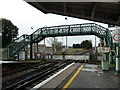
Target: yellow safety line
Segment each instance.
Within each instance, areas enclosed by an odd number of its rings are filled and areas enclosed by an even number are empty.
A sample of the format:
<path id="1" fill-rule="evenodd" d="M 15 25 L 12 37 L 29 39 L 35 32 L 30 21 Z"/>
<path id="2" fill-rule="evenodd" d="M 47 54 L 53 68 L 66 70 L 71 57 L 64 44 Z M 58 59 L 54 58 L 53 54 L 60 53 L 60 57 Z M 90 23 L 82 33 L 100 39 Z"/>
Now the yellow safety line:
<path id="1" fill-rule="evenodd" d="M 63 90 L 65 90 L 67 87 L 68 89 L 68 87 L 72 82 L 78 74 L 83 67 L 83 64 L 76 72 L 72 77 L 66 84 L 62 89 Z"/>

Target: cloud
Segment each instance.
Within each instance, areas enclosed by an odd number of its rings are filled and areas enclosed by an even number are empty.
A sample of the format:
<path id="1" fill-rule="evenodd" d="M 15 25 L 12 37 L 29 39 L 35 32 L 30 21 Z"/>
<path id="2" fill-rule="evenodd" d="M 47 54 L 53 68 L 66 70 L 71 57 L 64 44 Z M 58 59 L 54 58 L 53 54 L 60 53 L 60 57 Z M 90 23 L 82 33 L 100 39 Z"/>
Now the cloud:
<path id="1" fill-rule="evenodd" d="M 70 17 L 67 17 L 67 23 L 66 22 L 65 16 L 66 18 L 66 16 L 57 15 L 53 14 L 45 14 L 35 8 L 24 1 L 22 0 L 2 0 L 0 4 L 0 9 L 1 15 L 0 13 L 0 18 L 6 18 L 12 21 L 14 25 L 15 24 L 19 29 L 19 35 L 26 34 L 30 34 L 39 28 L 46 26 L 55 26 L 67 24 L 76 24 L 87 23 L 93 23 L 93 21 L 84 20 Z M 78 43 L 82 41 L 83 40 L 88 39 L 88 35 L 87 37 L 83 36 L 85 37 L 75 36 L 77 37 L 68 37 L 68 45 L 72 45 L 74 43 Z M 94 41 L 94 36 L 89 36 L 89 39 L 92 39 L 93 43 Z M 100 25 L 107 27 L 107 25 L 106 24 L 98 23 Z M 65 38 L 64 40 L 64 45 L 65 43 Z M 30 28 L 33 27 L 33 29 Z"/>

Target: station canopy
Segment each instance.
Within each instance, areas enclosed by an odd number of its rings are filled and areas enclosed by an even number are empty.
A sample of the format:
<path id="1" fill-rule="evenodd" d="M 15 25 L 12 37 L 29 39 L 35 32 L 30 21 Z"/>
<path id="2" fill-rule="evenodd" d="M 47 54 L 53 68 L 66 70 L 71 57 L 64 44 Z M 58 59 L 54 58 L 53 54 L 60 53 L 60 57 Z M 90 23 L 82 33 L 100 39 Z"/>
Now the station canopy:
<path id="1" fill-rule="evenodd" d="M 69 2 L 70 0 L 65 0 L 64 1 L 63 3 L 61 0 L 57 0 L 57 2 L 52 2 L 53 1 L 55 0 L 24 0 L 31 5 L 44 13 L 52 13 L 62 15 L 73 17 L 81 19 L 83 19 L 95 21 L 105 23 L 112 25 L 115 25 L 120 26 L 120 1 L 118 0 L 103 0 L 105 1 L 107 2 L 79 2 L 76 1 L 78 1 L 80 0 L 76 0 L 75 1 L 77 2 L 73 2 L 72 3 L 73 0 L 71 0 L 72 1 L 70 2 Z M 51 2 L 47 2 L 47 1 L 51 1 Z M 108 2 L 107 1 L 111 1 L 112 2 Z M 96 0 L 94 0 L 92 0 L 94 1 Z M 97 0 L 98 1 L 100 0 Z M 61 2 L 58 2 L 59 1 Z M 113 2 L 114 1 L 116 2 Z"/>

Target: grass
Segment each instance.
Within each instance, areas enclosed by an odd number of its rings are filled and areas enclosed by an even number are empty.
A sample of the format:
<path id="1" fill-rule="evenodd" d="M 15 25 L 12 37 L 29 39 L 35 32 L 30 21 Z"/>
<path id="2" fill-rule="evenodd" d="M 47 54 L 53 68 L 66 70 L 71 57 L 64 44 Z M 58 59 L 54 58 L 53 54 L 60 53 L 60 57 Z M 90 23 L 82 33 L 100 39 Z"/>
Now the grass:
<path id="1" fill-rule="evenodd" d="M 70 55 L 74 55 L 72 54 L 82 51 L 84 49 L 78 48 L 71 48 L 67 49 L 67 50 L 68 51 L 64 50 L 66 53 L 66 54 Z M 61 55 L 63 51 L 61 50 L 56 50 L 56 53 L 53 54 L 57 55 Z M 45 52 L 48 53 L 51 51 L 53 51 L 53 49 L 49 47 L 50 48 L 46 48 Z"/>

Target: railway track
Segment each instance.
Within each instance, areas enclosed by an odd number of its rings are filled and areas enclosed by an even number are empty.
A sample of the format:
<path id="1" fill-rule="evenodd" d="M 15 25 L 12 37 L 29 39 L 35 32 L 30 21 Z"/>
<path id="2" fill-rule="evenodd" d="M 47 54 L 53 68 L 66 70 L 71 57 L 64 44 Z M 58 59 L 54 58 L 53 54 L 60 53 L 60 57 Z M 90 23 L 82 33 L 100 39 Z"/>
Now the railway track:
<path id="1" fill-rule="evenodd" d="M 72 62 L 68 62 L 63 61 L 59 62 L 47 63 L 45 64 L 38 67 L 40 68 L 37 68 L 33 71 L 28 73 L 25 75 L 12 79 L 7 81 L 3 83 L 2 82 L 3 88 L 2 90 L 28 90 L 34 86 L 38 83 L 42 82 L 43 81 L 51 75 L 53 74 L 60 69 L 61 69 L 67 65 L 71 63 Z"/>
<path id="2" fill-rule="evenodd" d="M 24 67 L 14 71 L 12 71 L 4 74 L 2 74 L 2 81 L 4 83 L 12 79 L 19 77 L 28 73 L 28 72 L 31 72 L 38 68 L 45 65 L 45 64 L 47 64 L 47 63 L 52 63 L 52 62 L 43 62 L 43 63 L 38 63 L 34 65 L 31 65 L 31 64 L 26 67 Z M 30 65 L 31 65 L 31 66 Z"/>
<path id="3" fill-rule="evenodd" d="M 41 65 L 49 62 L 42 62 L 40 63 L 32 63 L 34 64 L 30 63 L 25 63 L 26 65 L 25 66 L 13 71 L 6 72 L 4 73 L 5 72 L 2 73 L 3 77 L 17 73 L 31 68 L 36 67 L 39 65 Z"/>

